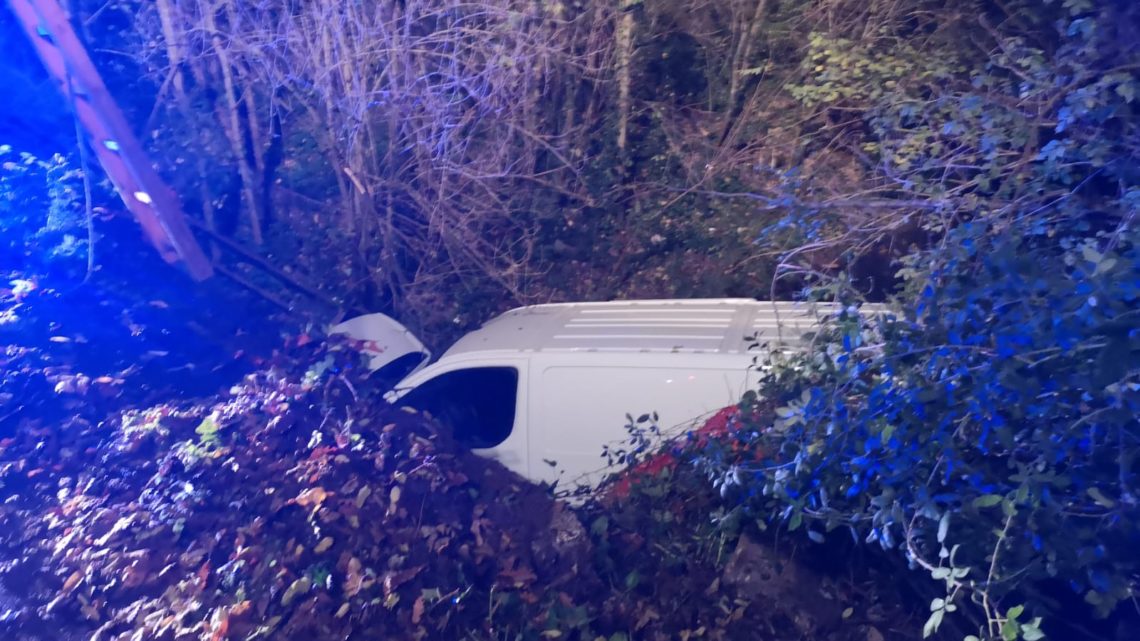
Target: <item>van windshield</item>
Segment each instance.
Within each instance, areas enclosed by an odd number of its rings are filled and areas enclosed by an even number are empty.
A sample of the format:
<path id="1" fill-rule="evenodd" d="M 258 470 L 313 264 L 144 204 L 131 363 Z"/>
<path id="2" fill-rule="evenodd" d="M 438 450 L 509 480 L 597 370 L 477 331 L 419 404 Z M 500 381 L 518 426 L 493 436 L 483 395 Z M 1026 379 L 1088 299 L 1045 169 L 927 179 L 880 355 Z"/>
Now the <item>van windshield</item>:
<path id="1" fill-rule="evenodd" d="M 452 431 L 455 437 L 461 444 L 473 449 L 494 447 L 500 444 L 510 436 L 515 420 L 519 371 L 512 367 L 482 367 L 458 370 L 442 374 L 417 387 L 400 400 L 401 405 L 428 412 Z"/>

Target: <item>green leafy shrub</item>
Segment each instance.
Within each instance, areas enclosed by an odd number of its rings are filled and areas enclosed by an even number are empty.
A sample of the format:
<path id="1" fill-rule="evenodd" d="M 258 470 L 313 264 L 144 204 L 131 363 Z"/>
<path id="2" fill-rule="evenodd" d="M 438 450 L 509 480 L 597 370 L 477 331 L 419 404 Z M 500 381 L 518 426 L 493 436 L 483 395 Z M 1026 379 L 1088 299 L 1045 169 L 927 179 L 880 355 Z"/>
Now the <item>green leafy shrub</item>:
<path id="1" fill-rule="evenodd" d="M 0 145 L 0 268 L 20 269 L 29 261 L 86 259 L 88 238 L 83 203 L 82 174 L 64 156 L 57 154 L 47 159 L 41 159 L 27 153 L 18 153 L 7 145 Z"/>
<path id="2" fill-rule="evenodd" d="M 846 527 L 858 538 L 903 552 L 910 562 L 946 584 L 947 596 L 935 601 L 929 631 L 937 628 L 943 614 L 968 597 L 983 608 L 988 624 L 982 636 L 1039 639 L 1036 623 L 1014 622 L 1024 601 L 1032 614 L 1047 614 L 1050 606 L 1035 597 L 1035 582 L 1062 579 L 1102 616 L 1135 594 L 1140 566 L 1131 552 L 1140 542 L 1140 513 L 1136 489 L 1140 442 L 1140 251 L 1135 238 L 1100 234 L 1099 243 L 1050 234 L 1012 236 L 982 225 L 967 225 L 955 231 L 913 300 L 896 315 L 868 318 L 853 307 L 818 337 L 811 352 L 772 364 L 759 395 L 779 401 L 770 431 L 766 422 L 736 432 L 736 445 L 706 452 L 701 461 L 710 475 L 732 486 L 745 505 L 815 534 Z M 746 465 L 757 450 L 766 454 L 770 464 Z"/>

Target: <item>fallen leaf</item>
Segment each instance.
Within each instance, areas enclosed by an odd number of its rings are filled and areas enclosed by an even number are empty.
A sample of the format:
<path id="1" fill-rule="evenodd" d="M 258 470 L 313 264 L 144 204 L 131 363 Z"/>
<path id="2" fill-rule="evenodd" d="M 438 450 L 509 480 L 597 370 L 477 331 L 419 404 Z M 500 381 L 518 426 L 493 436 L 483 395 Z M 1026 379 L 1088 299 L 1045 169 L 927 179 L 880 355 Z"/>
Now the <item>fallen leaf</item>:
<path id="1" fill-rule="evenodd" d="M 101 616 L 98 610 L 94 605 L 89 603 L 90 604 L 84 604 L 80 609 L 83 615 L 92 621 L 97 622 L 101 621 Z"/>
<path id="2" fill-rule="evenodd" d="M 312 585 L 311 580 L 307 577 L 303 577 L 294 581 L 286 591 L 281 600 L 281 606 L 289 606 L 298 596 L 310 590 Z"/>
<path id="3" fill-rule="evenodd" d="M 397 508 L 402 492 L 400 486 L 393 486 L 390 491 L 390 504 L 388 510 L 388 515 L 394 514 Z"/>
<path id="4" fill-rule="evenodd" d="M 35 290 L 37 286 L 35 282 L 31 280 L 19 279 L 15 279 L 8 281 L 11 286 L 11 293 L 17 300 L 21 300 L 23 298 L 29 293 Z"/>
<path id="5" fill-rule="evenodd" d="M 210 641 L 221 641 L 229 634 L 229 617 L 227 614 L 216 627 Z"/>
<path id="6" fill-rule="evenodd" d="M 363 586 L 363 582 L 362 563 L 355 557 L 351 557 L 347 563 L 346 574 L 344 585 L 344 592 L 347 597 L 351 598 L 357 595 L 361 590 Z"/>
<path id="7" fill-rule="evenodd" d="M 201 588 L 204 588 L 208 579 L 211 569 L 211 564 L 207 559 L 198 570 L 196 574 Z"/>
<path id="8" fill-rule="evenodd" d="M 646 608 L 635 625 L 634 629 L 639 630 L 643 629 L 651 621 L 660 619 L 660 615 L 652 608 Z"/>
<path id="9" fill-rule="evenodd" d="M 385 575 L 383 587 L 386 594 L 391 595 L 401 586 L 414 578 L 424 569 L 425 565 L 421 565 L 396 572 L 390 572 Z"/>
<path id="10" fill-rule="evenodd" d="M 64 583 L 62 590 L 65 594 L 71 592 L 79 583 L 84 578 L 80 570 L 75 570 Z"/>
<path id="11" fill-rule="evenodd" d="M 508 561 L 510 567 L 501 569 L 498 574 L 499 579 L 504 579 L 512 586 L 517 588 L 525 586 L 537 580 L 537 576 L 530 568 L 525 566 L 519 567 L 520 563 L 517 558 Z"/>
<path id="12" fill-rule="evenodd" d="M 418 625 L 420 622 L 424 613 L 425 605 L 423 597 L 421 596 L 414 601 L 411 620 L 413 624 Z"/>
<path id="13" fill-rule="evenodd" d="M 325 537 L 314 547 L 314 553 L 321 554 L 327 551 L 332 547 L 334 543 L 334 539 L 331 537 Z"/>
<path id="14" fill-rule="evenodd" d="M 237 604 L 230 609 L 230 617 L 240 617 L 250 612 L 252 608 L 252 601 L 246 600 Z"/>
<path id="15" fill-rule="evenodd" d="M 94 541 L 95 545 L 102 547 L 106 545 L 115 535 L 129 527 L 135 521 L 135 515 L 119 518 L 108 532 L 98 539 Z"/>
<path id="16" fill-rule="evenodd" d="M 304 507 L 319 506 L 329 497 L 329 493 L 321 487 L 314 487 L 301 492 L 295 499 L 296 503 Z"/>
<path id="17" fill-rule="evenodd" d="M 367 500 L 370 496 L 372 492 L 372 488 L 366 485 L 359 490 L 356 497 L 355 504 L 358 509 L 362 508 Z"/>

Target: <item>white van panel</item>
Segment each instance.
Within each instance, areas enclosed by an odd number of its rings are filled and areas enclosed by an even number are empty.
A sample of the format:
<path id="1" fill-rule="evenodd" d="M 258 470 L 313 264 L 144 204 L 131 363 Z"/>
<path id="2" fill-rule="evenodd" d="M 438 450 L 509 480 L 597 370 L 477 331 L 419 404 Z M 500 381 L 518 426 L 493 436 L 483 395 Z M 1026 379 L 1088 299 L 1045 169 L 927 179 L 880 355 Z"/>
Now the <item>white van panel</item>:
<path id="1" fill-rule="evenodd" d="M 627 440 L 626 415 L 658 414 L 662 431 L 680 430 L 738 402 L 747 389 L 756 389 L 761 373 L 751 368 L 757 356 L 774 349 L 800 350 L 804 334 L 818 326 L 819 319 L 840 310 L 837 305 L 740 299 L 656 300 L 548 304 L 514 309 L 495 318 L 457 341 L 435 364 L 407 376 L 385 397 L 393 403 L 441 374 L 457 370 L 502 367 L 516 367 L 519 375 L 513 430 L 496 446 L 475 450 L 533 481 L 558 482 L 561 488 L 572 488 L 576 480 L 592 486 L 610 472 L 601 455 L 604 444 L 619 445 Z M 470 399 L 491 398 L 464 385 Z M 868 304 L 862 312 L 881 313 L 886 309 Z M 441 400 L 463 398 L 463 393 L 441 394 Z M 404 351 L 420 348 L 413 341 Z"/>
<path id="2" fill-rule="evenodd" d="M 431 353 L 418 338 L 402 325 L 393 319 L 381 313 L 374 313 L 351 318 L 330 328 L 330 334 L 342 334 L 353 340 L 363 342 L 362 352 L 369 357 L 369 369 L 379 370 L 405 356 L 414 355 L 418 362 L 409 365 L 408 370 L 399 373 L 397 380 L 417 371 L 426 365 L 431 357 Z"/>
<path id="3" fill-rule="evenodd" d="M 684 429 L 727 406 L 737 403 L 745 389 L 746 370 L 689 367 L 602 367 L 583 365 L 555 365 L 533 370 L 531 381 L 532 399 L 529 423 L 532 434 L 531 477 L 537 480 L 558 481 L 560 486 L 568 489 L 576 484 L 594 485 L 610 471 L 602 454 L 601 445 L 622 446 L 627 439 L 627 414 L 637 419 L 640 415 L 658 413 L 658 427 L 665 431 Z"/>

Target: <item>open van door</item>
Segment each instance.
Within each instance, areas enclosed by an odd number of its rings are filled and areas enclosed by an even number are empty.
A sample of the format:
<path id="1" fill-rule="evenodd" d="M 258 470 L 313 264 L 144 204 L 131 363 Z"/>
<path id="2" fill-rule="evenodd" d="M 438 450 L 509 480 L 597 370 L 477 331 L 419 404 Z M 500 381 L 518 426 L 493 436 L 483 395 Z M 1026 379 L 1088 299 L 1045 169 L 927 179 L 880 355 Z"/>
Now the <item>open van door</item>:
<path id="1" fill-rule="evenodd" d="M 332 327 L 330 334 L 340 334 L 360 343 L 361 350 L 369 359 L 369 367 L 380 380 L 386 383 L 386 387 L 391 388 L 396 382 L 426 366 L 431 357 L 431 353 L 418 338 L 400 323 L 382 313 L 373 313 L 352 318 Z"/>

